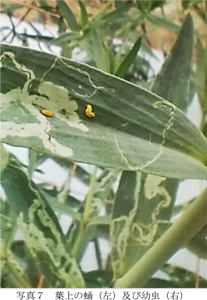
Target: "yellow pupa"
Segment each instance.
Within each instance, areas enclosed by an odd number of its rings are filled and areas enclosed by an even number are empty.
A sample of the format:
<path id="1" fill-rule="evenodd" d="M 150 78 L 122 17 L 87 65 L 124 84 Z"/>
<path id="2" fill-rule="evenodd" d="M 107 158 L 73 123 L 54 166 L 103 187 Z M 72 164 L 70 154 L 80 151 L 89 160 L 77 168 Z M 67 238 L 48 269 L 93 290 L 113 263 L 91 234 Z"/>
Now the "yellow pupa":
<path id="1" fill-rule="evenodd" d="M 88 104 L 85 110 L 85 113 L 87 117 L 91 118 L 95 117 L 95 112 L 94 114 L 92 106 Z"/>
<path id="2" fill-rule="evenodd" d="M 53 112 L 49 110 L 45 109 L 44 109 L 42 110 L 41 111 L 41 112 L 44 116 L 51 117 L 53 116 Z"/>

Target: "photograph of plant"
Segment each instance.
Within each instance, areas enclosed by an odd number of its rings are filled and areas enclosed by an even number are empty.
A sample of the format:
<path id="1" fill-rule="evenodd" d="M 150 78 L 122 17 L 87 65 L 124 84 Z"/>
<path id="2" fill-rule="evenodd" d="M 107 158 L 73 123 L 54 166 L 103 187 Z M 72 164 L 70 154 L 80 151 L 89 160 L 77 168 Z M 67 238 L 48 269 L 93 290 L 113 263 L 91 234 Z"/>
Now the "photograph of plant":
<path id="1" fill-rule="evenodd" d="M 8 288 L 207 288 L 207 80 L 207 1 L 137 0 L 29 0 L 25 1 L 4 0 L 1 4 L 1 223 L 1 288 Z M 175 262 L 174 257 L 180 257 L 181 264 Z"/>

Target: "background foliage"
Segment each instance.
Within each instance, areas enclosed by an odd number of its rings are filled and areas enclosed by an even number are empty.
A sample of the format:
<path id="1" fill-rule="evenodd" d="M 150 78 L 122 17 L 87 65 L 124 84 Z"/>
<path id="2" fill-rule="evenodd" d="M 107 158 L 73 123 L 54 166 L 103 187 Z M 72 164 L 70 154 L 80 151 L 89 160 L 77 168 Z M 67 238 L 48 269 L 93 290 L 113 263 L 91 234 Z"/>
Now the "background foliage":
<path id="1" fill-rule="evenodd" d="M 168 12 L 168 3 L 164 1 L 99 1 L 94 4 L 89 1 L 38 1 L 26 3 L 3 2 L 1 11 L 9 16 L 11 28 L 1 27 L 4 44 L 1 48 L 2 78 L 2 143 L 29 148 L 28 165 L 24 165 L 2 145 L 1 152 L 2 187 L 5 195 L 1 198 L 1 287 L 108 287 L 113 284 L 117 287 L 207 287 L 206 280 L 198 275 L 167 263 L 169 257 L 182 247 L 187 247 L 199 257 L 206 259 L 207 248 L 206 239 L 206 189 L 197 199 L 193 199 L 183 207 L 176 205 L 176 193 L 183 178 L 207 179 L 207 112 L 206 81 L 207 67 L 206 35 L 198 28 L 199 21 L 206 29 L 206 1 L 180 1 L 178 13 L 180 20 Z M 68 172 L 68 179 L 59 189 L 50 183 L 35 181 L 35 174 L 41 171 L 41 166 L 49 157 Z M 18 14 L 19 9 L 24 9 L 19 25 L 32 11 L 38 21 L 55 24 L 58 28 L 57 35 L 43 35 L 31 20 L 27 20 L 35 34 L 20 33 L 11 16 Z M 173 48 L 162 41 L 160 47 L 166 57 L 164 64 L 156 77 L 149 60 L 158 58 L 152 50 L 153 40 L 152 32 L 158 28 L 165 31 L 173 38 Z M 199 129 L 185 116 L 195 94 L 198 96 L 201 113 L 201 121 Z M 95 257 L 86 259 L 97 260 L 97 269 L 89 272 L 83 271 L 81 262 L 90 244 L 94 245 Z M 83 201 L 71 192 L 74 178 L 88 187 Z M 28 46 L 31 39 L 37 41 L 40 51 L 10 45 L 15 38 L 22 42 L 22 46 Z M 85 53 L 84 64 L 67 59 L 74 58 L 74 52 Z M 91 104 L 95 113 L 95 118 L 88 118 L 85 112 L 86 104 Z M 61 218 L 63 214 L 71 218 L 66 230 L 62 227 Z M 103 240 L 110 242 L 110 251 L 104 259 Z M 50 119 L 40 113 L 41 109 L 50 109 L 54 115 Z M 61 58 L 52 55 L 54 45 L 59 47 Z M 178 224 L 171 219 L 187 210 Z M 151 275 L 161 269 L 164 279 Z M 90 163 L 97 166 L 89 168 L 78 162 Z M 156 247 L 159 243 L 163 243 L 163 253 Z M 42 52 L 43 43 L 50 54 Z M 152 262 L 156 256 L 156 267 Z M 145 266 L 138 272 L 139 266 Z"/>

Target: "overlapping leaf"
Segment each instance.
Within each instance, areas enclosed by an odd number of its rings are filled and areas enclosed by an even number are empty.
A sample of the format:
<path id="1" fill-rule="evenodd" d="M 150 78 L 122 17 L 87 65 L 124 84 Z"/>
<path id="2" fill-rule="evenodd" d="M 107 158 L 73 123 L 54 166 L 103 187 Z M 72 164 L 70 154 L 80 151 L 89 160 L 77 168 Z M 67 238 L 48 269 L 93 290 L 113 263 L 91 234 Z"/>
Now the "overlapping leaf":
<path id="1" fill-rule="evenodd" d="M 6 195 L 8 203 L 11 207 L 14 218 L 18 219 L 18 226 L 22 231 L 24 235 L 24 240 L 21 242 L 25 245 L 21 249 L 27 249 L 27 255 L 29 255 L 27 262 L 33 265 L 33 270 L 35 267 L 35 279 L 32 273 L 28 274 L 31 272 L 30 268 L 25 272 L 26 278 L 31 279 L 31 275 L 32 275 L 33 280 L 26 283 L 20 283 L 22 287 L 35 287 L 38 281 L 38 276 L 44 275 L 45 279 L 45 286 L 50 287 L 59 287 L 63 286 L 72 287 L 83 287 L 84 283 L 79 269 L 75 261 L 70 255 L 65 243 L 61 228 L 55 214 L 46 201 L 40 195 L 34 186 L 30 182 L 23 170 L 14 159 L 10 159 L 10 164 L 6 167 L 2 173 L 2 186 Z M 14 256 L 9 266 L 7 261 L 4 277 L 9 277 L 9 273 L 12 268 L 16 270 L 22 275 L 23 272 Z M 9 254 L 8 254 L 11 249 L 2 254 L 11 258 Z M 16 287 L 20 285 L 12 285 L 12 286 Z M 11 287 L 11 283 L 7 284 Z"/>
<path id="2" fill-rule="evenodd" d="M 143 255 L 163 233 L 170 224 L 172 209 L 175 200 L 176 192 L 179 182 L 176 180 L 150 175 L 145 175 L 133 172 L 123 172 L 115 202 L 111 226 L 112 262 L 115 278 L 119 277 L 126 273 Z M 152 87 L 152 91 L 168 100 L 183 110 L 187 109 L 189 97 L 189 89 L 191 64 L 193 41 L 193 26 L 191 17 L 187 16 L 179 34 L 178 38 L 170 54 L 164 63 L 161 70 L 154 80 Z"/>
<path id="3" fill-rule="evenodd" d="M 71 61 L 64 58 L 42 53 L 25 48 L 3 45 L 1 50 L 3 67 L 2 71 L 3 109 L 1 114 L 2 124 L 2 138 L 4 142 L 14 145 L 27 147 L 52 154 L 58 157 L 95 164 L 102 166 L 134 171 L 142 171 L 168 177 L 181 178 L 207 178 L 207 169 L 205 165 L 207 161 L 207 141 L 199 131 L 177 107 L 158 96 L 144 89 L 88 66 Z M 96 117 L 91 119 L 85 115 L 86 104 L 92 104 Z M 51 118 L 47 118 L 40 113 L 40 109 L 51 109 L 55 115 Z"/>

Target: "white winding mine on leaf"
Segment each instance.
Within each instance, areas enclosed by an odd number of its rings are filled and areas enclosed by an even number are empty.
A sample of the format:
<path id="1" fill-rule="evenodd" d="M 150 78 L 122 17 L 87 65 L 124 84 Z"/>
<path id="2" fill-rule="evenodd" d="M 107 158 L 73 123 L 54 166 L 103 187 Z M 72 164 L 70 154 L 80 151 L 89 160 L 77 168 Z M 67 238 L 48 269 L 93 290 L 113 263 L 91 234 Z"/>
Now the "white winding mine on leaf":
<path id="1" fill-rule="evenodd" d="M 106 91 L 115 92 L 115 89 L 109 88 L 111 89 L 107 89 L 106 87 L 94 85 L 96 84 L 93 82 L 89 73 L 79 68 L 78 68 L 66 63 L 61 57 L 56 57 L 50 68 L 44 73 L 40 81 L 43 82 L 46 76 L 55 66 L 58 61 L 60 61 L 64 66 L 70 70 L 74 70 L 74 71 L 78 72 L 83 75 L 87 78 L 90 85 L 93 89 L 93 92 L 89 93 L 91 94 L 83 93 L 82 90 L 81 91 L 82 87 L 81 85 L 78 86 L 81 92 L 82 93 L 75 92 L 77 91 L 72 90 L 75 95 L 86 98 L 90 98 L 94 96 L 98 90 Z"/>
<path id="2" fill-rule="evenodd" d="M 131 210 L 127 216 L 122 216 L 113 220 L 112 219 L 110 235 L 111 233 L 112 248 L 113 264 L 115 273 L 117 277 L 122 276 L 125 272 L 127 268 L 126 261 L 127 252 L 132 245 L 142 246 L 146 247 L 152 244 L 157 233 L 159 229 L 159 224 L 165 222 L 160 219 L 160 214 L 163 208 L 165 208 L 169 206 L 171 202 L 171 198 L 168 192 L 165 187 L 160 186 L 161 183 L 166 180 L 166 178 L 152 175 L 148 174 L 145 181 L 144 186 L 145 198 L 151 200 L 158 195 L 162 195 L 162 200 L 157 204 L 149 218 L 148 223 L 145 223 L 137 221 L 137 217 L 139 201 L 140 193 L 142 181 L 141 180 L 141 173 L 137 173 L 137 183 L 134 194 L 134 202 Z M 130 239 L 131 241 L 129 245 Z"/>
<path id="3" fill-rule="evenodd" d="M 1 57 L 1 62 L 3 62 L 5 58 L 11 59 L 17 69 L 26 75 L 26 81 L 22 89 L 18 88 L 10 91 L 6 94 L 2 94 L 2 111 L 7 110 L 13 104 L 19 101 L 24 108 L 36 119 L 36 123 L 29 123 L 19 124 L 10 121 L 6 122 L 2 122 L 2 139 L 9 137 L 20 137 L 24 138 L 31 137 L 35 137 L 40 140 L 45 148 L 54 154 L 58 154 L 65 158 L 71 157 L 73 154 L 73 150 L 63 145 L 51 136 L 50 131 L 51 129 L 50 120 L 40 113 L 40 108 L 50 110 L 54 113 L 55 117 L 60 119 L 66 123 L 66 129 L 67 125 L 71 127 L 76 128 L 84 132 L 88 132 L 88 128 L 85 125 L 81 123 L 80 119 L 76 111 L 78 107 L 76 101 L 70 99 L 67 91 L 64 87 L 55 85 L 50 82 L 41 82 L 38 88 L 39 95 L 29 95 L 29 90 L 31 82 L 36 78 L 33 71 L 20 64 L 16 61 L 13 53 L 9 52 L 4 52 Z M 53 66 L 52 66 L 43 76 L 42 81 L 47 74 Z"/>
<path id="4" fill-rule="evenodd" d="M 136 215 L 138 208 L 139 197 L 139 193 L 141 188 L 141 173 L 137 173 L 137 182 L 136 187 L 134 193 L 134 204 L 128 216 L 122 216 L 118 218 L 112 220 L 111 224 L 110 233 L 112 243 L 112 247 L 113 263 L 115 273 L 119 276 L 122 276 L 126 268 L 124 260 L 127 254 L 128 242 L 128 240 L 131 234 L 131 230 L 135 215 Z"/>
<path id="5" fill-rule="evenodd" d="M 65 286 L 70 287 L 83 287 L 84 283 L 82 277 L 74 259 L 70 257 L 69 253 L 66 250 L 61 240 L 61 236 L 51 219 L 43 205 L 38 200 L 34 200 L 34 202 L 29 210 L 29 219 L 28 223 L 24 223 L 21 215 L 19 219 L 19 224 L 23 231 L 25 236 L 25 241 L 28 247 L 32 253 L 35 258 L 40 252 L 44 252 L 49 258 L 48 263 L 51 261 L 50 269 L 59 280 L 63 280 L 65 282 Z M 51 238 L 45 237 L 44 232 L 38 229 L 34 221 L 36 216 L 38 216 L 41 223 L 45 227 L 49 230 L 52 236 Z"/>
<path id="6" fill-rule="evenodd" d="M 12 272 L 18 274 L 19 278 L 24 278 L 25 271 L 24 268 L 19 265 L 15 259 L 13 253 L 9 250 L 8 250 L 5 252 L 3 251 L 4 247 L 4 242 L 5 241 L 1 240 L 1 276 L 2 280 L 7 280 L 7 276 L 9 278 L 11 275 L 11 269 L 12 271 Z M 25 288 L 28 287 L 29 289 L 29 285 L 27 286 L 25 286 Z M 14 275 L 13 273 L 12 275 Z"/>
<path id="7" fill-rule="evenodd" d="M 132 235 L 134 239 L 142 245 L 145 246 L 151 245 L 153 241 L 155 236 L 158 231 L 158 228 L 159 224 L 165 222 L 165 221 L 159 219 L 160 212 L 161 212 L 163 208 L 165 208 L 169 206 L 171 202 L 171 198 L 168 192 L 165 187 L 159 185 L 166 180 L 166 178 L 149 174 L 148 174 L 145 181 L 144 186 L 145 194 L 145 198 L 150 200 L 158 195 L 162 196 L 162 201 L 160 201 L 154 209 L 152 214 L 151 215 L 151 223 L 146 224 L 140 223 L 133 223 L 132 228 Z"/>
<path id="8" fill-rule="evenodd" d="M 83 96 L 87 98 L 90 98 L 94 96 L 98 90 L 113 92 L 115 92 L 115 89 L 111 88 L 109 89 L 103 86 L 99 86 L 95 85 L 90 76 L 90 74 L 83 70 L 72 66 L 72 65 L 67 64 L 60 56 L 59 58 L 60 60 L 67 68 L 72 69 L 79 72 L 87 77 L 90 84 L 93 89 L 94 87 L 94 91 L 90 94 L 82 93 L 78 93 L 74 91 L 74 93 L 78 96 Z"/>
<path id="9" fill-rule="evenodd" d="M 162 141 L 160 145 L 159 144 L 159 149 L 157 153 L 152 158 L 142 165 L 138 166 L 135 166 L 131 165 L 126 156 L 123 149 L 121 149 L 119 142 L 116 135 L 114 136 L 116 147 L 122 158 L 125 162 L 130 171 L 143 171 L 149 166 L 158 160 L 160 157 L 164 152 L 164 147 L 169 129 L 172 127 L 175 113 L 176 109 L 176 106 L 164 100 L 162 100 L 154 103 L 153 102 L 153 107 L 157 109 L 162 108 L 170 110 L 170 113 L 169 118 L 163 130 L 162 137 Z M 151 134 L 150 133 L 149 146 L 152 146 L 151 138 Z"/>
<path id="10" fill-rule="evenodd" d="M 27 95 L 29 90 L 29 87 L 31 83 L 35 78 L 34 72 L 31 70 L 27 68 L 23 65 L 18 63 L 15 59 L 15 57 L 14 53 L 10 52 L 5 52 L 1 55 L 0 60 L 1 64 L 0 67 L 2 67 L 4 59 L 8 57 L 10 59 L 11 59 L 16 68 L 22 72 L 26 75 L 27 79 L 22 90 L 22 96 Z"/>
<path id="11" fill-rule="evenodd" d="M 3 104 L 7 99 L 11 99 L 9 105 L 13 102 L 12 100 L 15 99 L 14 102 L 20 101 L 23 106 L 36 118 L 38 123 L 18 124 L 14 122 L 2 122 L 2 127 L 1 138 L 4 139 L 8 137 L 20 137 L 24 138 L 33 137 L 40 139 L 45 149 L 49 150 L 51 153 L 55 154 L 59 153 L 63 157 L 67 158 L 73 155 L 72 149 L 62 145 L 53 138 L 49 136 L 50 124 L 46 117 L 42 115 L 38 109 L 34 106 L 32 104 L 33 101 L 36 100 L 36 96 L 22 95 L 22 90 L 19 88 L 10 91 L 6 94 L 2 96 Z M 7 103 L 5 107 L 8 108 Z"/>
<path id="12" fill-rule="evenodd" d="M 64 87 L 55 85 L 53 83 L 49 82 L 44 82 L 39 86 L 38 91 L 39 91 L 41 95 L 45 95 L 47 97 L 41 96 L 35 99 L 35 101 L 31 104 L 37 104 L 43 106 L 41 107 L 45 107 L 55 113 L 55 116 L 63 121 L 67 122 L 67 124 L 71 127 L 73 127 L 79 129 L 84 132 L 88 132 L 88 128 L 85 125 L 80 122 L 80 119 L 76 111 L 78 108 L 76 101 L 72 100 L 68 101 L 69 97 L 68 92 Z"/>

